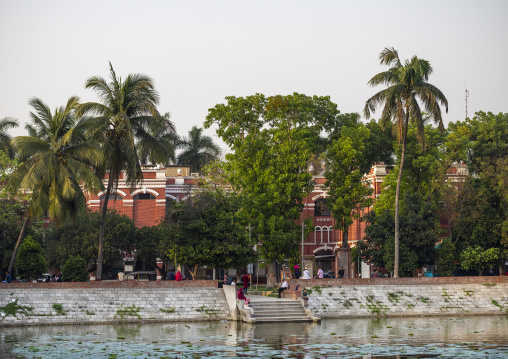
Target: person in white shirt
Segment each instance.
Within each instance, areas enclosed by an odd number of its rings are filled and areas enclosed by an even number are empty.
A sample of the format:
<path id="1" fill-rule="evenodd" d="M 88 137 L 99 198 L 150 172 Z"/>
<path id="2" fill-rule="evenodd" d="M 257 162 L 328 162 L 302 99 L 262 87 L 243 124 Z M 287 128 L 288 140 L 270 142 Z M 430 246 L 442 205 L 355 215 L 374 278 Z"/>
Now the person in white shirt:
<path id="1" fill-rule="evenodd" d="M 281 298 L 281 295 L 282 291 L 286 290 L 288 287 L 287 281 L 284 279 L 282 283 L 280 288 L 278 290 L 278 298 Z"/>
<path id="2" fill-rule="evenodd" d="M 254 312 L 254 310 L 249 306 L 250 300 L 251 299 L 246 299 L 244 303 L 244 308 L 245 310 L 249 310 L 251 313 L 252 316 Z"/>
<path id="3" fill-rule="evenodd" d="M 318 278 L 322 279 L 323 278 L 323 274 L 324 274 L 322 269 L 320 268 L 318 268 Z"/>
<path id="4" fill-rule="evenodd" d="M 120 271 L 118 274 L 118 281 L 124 281 L 124 273 Z"/>
<path id="5" fill-rule="evenodd" d="M 303 271 L 303 275 L 301 279 L 311 279 L 308 269 L 306 269 Z"/>

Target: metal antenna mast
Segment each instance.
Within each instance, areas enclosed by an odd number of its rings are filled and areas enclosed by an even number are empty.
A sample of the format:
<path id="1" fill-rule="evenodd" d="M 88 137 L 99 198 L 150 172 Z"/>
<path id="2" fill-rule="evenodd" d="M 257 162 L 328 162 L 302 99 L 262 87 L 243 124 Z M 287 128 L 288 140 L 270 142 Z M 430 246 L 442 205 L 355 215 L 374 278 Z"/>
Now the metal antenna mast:
<path id="1" fill-rule="evenodd" d="M 465 98 L 466 114 L 466 118 L 468 118 L 468 102 L 469 92 L 466 87 L 465 92 Z"/>

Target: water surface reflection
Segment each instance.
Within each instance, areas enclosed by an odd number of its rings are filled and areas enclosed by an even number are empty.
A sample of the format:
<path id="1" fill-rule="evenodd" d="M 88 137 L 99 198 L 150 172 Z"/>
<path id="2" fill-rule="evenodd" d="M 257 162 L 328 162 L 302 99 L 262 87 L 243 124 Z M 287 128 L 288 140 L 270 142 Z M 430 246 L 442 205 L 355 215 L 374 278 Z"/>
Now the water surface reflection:
<path id="1" fill-rule="evenodd" d="M 505 358 L 508 354 L 508 317 L 466 317 L 446 318 L 440 317 L 371 319 L 355 319 L 325 320 L 320 324 L 289 323 L 252 325 L 233 322 L 209 322 L 80 326 L 56 326 L 9 328 L 0 328 L 0 352 L 2 357 L 51 358 L 142 358 L 253 357 L 294 358 L 396 358 L 445 357 Z"/>

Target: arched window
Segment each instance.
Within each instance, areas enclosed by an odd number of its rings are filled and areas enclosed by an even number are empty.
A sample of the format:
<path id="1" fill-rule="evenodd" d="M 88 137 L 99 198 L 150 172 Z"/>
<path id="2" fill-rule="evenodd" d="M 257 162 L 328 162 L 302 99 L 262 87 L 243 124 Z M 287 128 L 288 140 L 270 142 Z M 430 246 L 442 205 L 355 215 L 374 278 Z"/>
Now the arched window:
<path id="1" fill-rule="evenodd" d="M 329 209 L 327 208 L 326 203 L 327 202 L 325 198 L 319 198 L 313 203 L 315 204 L 314 209 L 314 216 L 331 216 L 331 213 Z"/>
<path id="2" fill-rule="evenodd" d="M 132 198 L 135 200 L 151 200 L 156 199 L 155 196 L 150 193 L 139 193 Z"/>
<path id="3" fill-rule="evenodd" d="M 120 195 L 115 193 L 111 193 L 109 197 L 109 201 L 119 200 L 123 200 L 123 197 Z M 102 201 L 104 201 L 106 197 L 106 195 L 104 195 L 100 197 L 101 202 Z"/>

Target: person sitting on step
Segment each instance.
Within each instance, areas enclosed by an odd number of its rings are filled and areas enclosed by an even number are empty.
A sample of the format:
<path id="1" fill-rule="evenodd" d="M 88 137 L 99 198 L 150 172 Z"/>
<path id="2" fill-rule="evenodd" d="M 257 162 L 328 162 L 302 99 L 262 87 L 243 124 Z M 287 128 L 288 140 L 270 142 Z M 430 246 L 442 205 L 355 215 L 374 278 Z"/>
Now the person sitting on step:
<path id="1" fill-rule="evenodd" d="M 304 302 L 304 307 L 308 307 L 308 300 L 309 300 L 307 292 L 305 288 L 304 288 L 302 292 L 302 298 Z"/>
<path id="2" fill-rule="evenodd" d="M 283 279 L 283 281 L 280 288 L 278 290 L 278 298 L 281 298 L 281 294 L 284 290 L 288 289 L 288 285 L 286 279 Z"/>
<path id="3" fill-rule="evenodd" d="M 247 298 L 244 303 L 244 309 L 250 311 L 251 316 L 252 316 L 254 312 L 253 307 L 252 309 L 249 305 L 250 301 L 251 300 Z"/>

